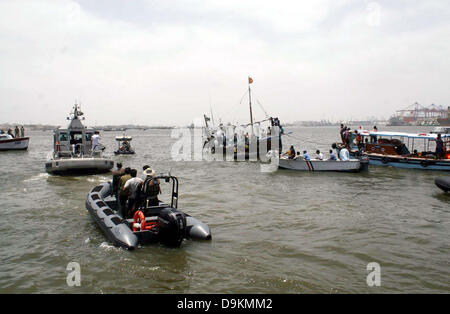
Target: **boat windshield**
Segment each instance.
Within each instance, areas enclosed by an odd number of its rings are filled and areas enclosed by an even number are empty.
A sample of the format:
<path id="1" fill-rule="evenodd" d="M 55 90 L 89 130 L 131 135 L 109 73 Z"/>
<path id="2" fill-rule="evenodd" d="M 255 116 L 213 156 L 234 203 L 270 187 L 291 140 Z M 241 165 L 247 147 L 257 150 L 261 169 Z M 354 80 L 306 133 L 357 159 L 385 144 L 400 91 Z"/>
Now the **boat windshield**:
<path id="1" fill-rule="evenodd" d="M 68 141 L 68 134 L 66 133 L 61 132 L 59 135 L 59 140 L 60 142 L 67 141 Z"/>

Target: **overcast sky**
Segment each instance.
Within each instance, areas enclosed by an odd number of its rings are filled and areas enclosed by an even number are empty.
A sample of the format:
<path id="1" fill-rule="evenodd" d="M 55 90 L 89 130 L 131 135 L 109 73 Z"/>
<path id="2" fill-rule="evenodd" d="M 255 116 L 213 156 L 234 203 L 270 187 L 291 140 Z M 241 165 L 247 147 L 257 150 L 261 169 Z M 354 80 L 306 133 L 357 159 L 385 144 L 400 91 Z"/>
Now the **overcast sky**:
<path id="1" fill-rule="evenodd" d="M 233 122 L 249 121 L 248 98 L 243 97 L 247 88 L 247 76 L 253 77 L 254 114 L 258 120 L 265 115 L 258 105 L 257 99 L 268 113 L 285 121 L 330 119 L 334 120 L 363 119 L 372 116 L 388 118 L 394 111 L 415 103 L 450 106 L 450 0 L 371 1 L 335 0 L 294 1 L 236 0 L 135 0 L 131 1 L 107 0 L 0 0 L 0 122 L 66 124 L 65 119 L 75 101 L 80 100 L 89 125 L 131 123 L 153 125 L 184 125 L 210 111 L 211 102 L 214 117 Z"/>

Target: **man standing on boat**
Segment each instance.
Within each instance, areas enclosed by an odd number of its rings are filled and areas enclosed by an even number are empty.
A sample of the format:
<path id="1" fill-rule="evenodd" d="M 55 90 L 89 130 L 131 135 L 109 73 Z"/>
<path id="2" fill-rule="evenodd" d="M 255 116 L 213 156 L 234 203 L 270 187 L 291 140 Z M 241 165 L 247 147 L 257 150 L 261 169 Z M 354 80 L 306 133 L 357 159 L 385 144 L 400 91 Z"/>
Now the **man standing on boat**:
<path id="1" fill-rule="evenodd" d="M 443 159 L 444 157 L 443 140 L 442 142 L 441 134 L 439 134 L 437 135 L 436 144 L 436 155 L 437 159 Z"/>
<path id="2" fill-rule="evenodd" d="M 95 131 L 95 134 L 91 137 L 92 143 L 92 152 L 94 152 L 94 151 L 99 144 L 99 140 L 100 136 L 99 135 L 99 131 Z"/>
<path id="3" fill-rule="evenodd" d="M 143 200 L 140 201 L 144 201 L 144 207 L 146 204 L 147 206 L 146 201 L 148 201 L 148 206 L 158 206 L 159 202 L 158 195 L 161 194 L 160 182 L 159 179 L 155 179 L 154 176 L 155 176 L 155 172 L 152 168 L 148 168 L 144 170 L 144 175 L 146 175 L 146 179 L 144 183 L 143 192 Z"/>
<path id="4" fill-rule="evenodd" d="M 130 172 L 131 174 L 131 168 L 127 167 L 124 171 L 125 174 L 121 176 L 118 183 L 119 191 L 119 199 L 120 211 L 122 218 L 126 218 L 126 204 L 128 196 L 127 195 L 124 189 L 124 187 L 126 183 L 131 177 Z"/>
<path id="5" fill-rule="evenodd" d="M 15 128 L 15 136 L 13 137 L 18 138 L 19 138 L 19 128 L 17 125 Z"/>
<path id="6" fill-rule="evenodd" d="M 20 129 L 20 137 L 24 138 L 23 137 L 25 136 L 24 131 L 24 126 L 22 125 Z"/>
<path id="7" fill-rule="evenodd" d="M 127 216 L 131 218 L 134 214 L 136 205 L 139 203 L 140 190 L 144 182 L 141 178 L 137 177 L 137 171 L 136 169 L 132 169 L 130 173 L 131 177 L 125 184 L 123 189 L 128 195 L 128 199 Z"/>

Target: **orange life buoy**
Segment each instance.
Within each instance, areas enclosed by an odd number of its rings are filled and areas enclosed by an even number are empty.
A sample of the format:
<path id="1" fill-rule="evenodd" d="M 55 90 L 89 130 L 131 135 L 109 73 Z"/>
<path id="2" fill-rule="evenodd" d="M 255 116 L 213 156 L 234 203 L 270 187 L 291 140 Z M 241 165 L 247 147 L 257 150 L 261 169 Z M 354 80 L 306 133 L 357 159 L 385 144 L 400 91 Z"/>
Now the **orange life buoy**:
<path id="1" fill-rule="evenodd" d="M 141 230 L 145 230 L 145 217 L 143 212 L 139 210 L 135 212 L 133 219 L 133 232 L 135 232 L 137 231 L 137 227 L 136 229 L 135 225 L 138 221 L 138 219 L 140 220 Z"/>
<path id="2" fill-rule="evenodd" d="M 140 210 L 139 210 L 135 212 L 133 219 L 133 232 L 135 232 L 139 229 L 135 227 L 135 224 L 137 224 L 139 218 L 140 224 L 140 230 L 142 231 L 146 230 L 150 230 L 157 226 L 157 222 L 154 221 L 148 222 L 145 221 L 145 217 L 144 213 Z"/>

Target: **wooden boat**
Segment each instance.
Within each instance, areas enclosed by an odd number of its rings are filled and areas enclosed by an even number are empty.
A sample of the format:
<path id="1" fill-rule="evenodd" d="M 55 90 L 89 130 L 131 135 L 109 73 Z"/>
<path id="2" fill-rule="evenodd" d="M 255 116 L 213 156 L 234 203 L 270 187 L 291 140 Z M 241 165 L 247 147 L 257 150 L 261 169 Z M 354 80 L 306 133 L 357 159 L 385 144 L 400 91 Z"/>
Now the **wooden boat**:
<path id="1" fill-rule="evenodd" d="M 370 164 L 403 168 L 430 170 L 439 170 L 450 171 L 450 134 L 441 134 L 444 152 L 441 156 L 437 156 L 435 152 L 435 145 L 438 134 L 424 133 L 419 134 L 398 132 L 378 132 L 360 131 L 359 134 L 362 135 L 363 141 L 362 145 L 364 153 L 370 158 Z"/>
<path id="2" fill-rule="evenodd" d="M 248 93 L 249 101 L 250 123 L 239 125 L 226 125 L 221 124 L 217 127 L 208 123 L 212 118 L 212 123 L 214 123 L 211 110 L 211 118 L 204 115 L 205 126 L 203 137 L 203 152 L 206 159 L 221 160 L 248 161 L 267 161 L 265 157 L 270 150 L 282 151 L 282 141 L 281 136 L 285 134 L 278 117 L 270 117 L 260 105 L 263 110 L 265 115 L 265 119 L 258 121 L 254 121 L 253 116 L 251 90 L 250 86 L 253 82 L 252 78 L 248 77 Z M 267 123 L 267 130 L 262 126 Z"/>
<path id="3" fill-rule="evenodd" d="M 4 134 L 0 134 L 0 151 L 13 150 L 24 150 L 28 149 L 29 137 L 21 137 L 15 138 L 9 134 L 5 133 Z"/>

